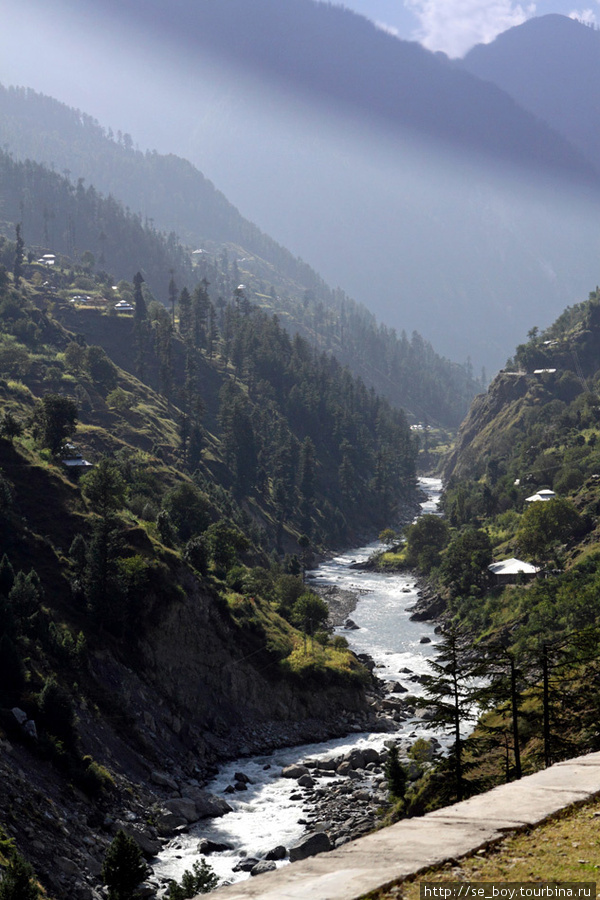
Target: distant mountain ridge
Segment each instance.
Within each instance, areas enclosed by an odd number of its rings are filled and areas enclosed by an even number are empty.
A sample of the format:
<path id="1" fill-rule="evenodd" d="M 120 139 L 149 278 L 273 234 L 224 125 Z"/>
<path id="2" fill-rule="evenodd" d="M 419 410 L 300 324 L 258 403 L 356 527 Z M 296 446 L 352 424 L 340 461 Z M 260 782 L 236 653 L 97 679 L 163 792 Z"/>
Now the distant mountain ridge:
<path id="1" fill-rule="evenodd" d="M 465 70 L 500 87 L 516 100 L 520 105 L 547 123 L 580 150 L 594 166 L 598 166 L 600 158 L 600 32 L 566 16 L 550 14 L 532 19 L 501 34 L 490 44 L 479 44 L 468 52 L 461 64 Z"/>
<path id="2" fill-rule="evenodd" d="M 408 129 L 525 166 L 545 167 L 574 177 L 592 178 L 598 174 L 570 144 L 513 101 L 506 93 L 453 65 L 443 54 L 433 54 L 417 43 L 400 40 L 379 29 L 366 18 L 341 6 L 309 0 L 219 0 L 182 0 L 166 5 L 163 0 L 102 0 L 102 14 L 135 26 L 138 32 L 157 34 L 184 56 L 223 59 L 240 71 L 256 74 L 322 106 L 347 113 L 391 132 Z M 93 0 L 77 0 L 77 8 L 98 8 Z"/>
<path id="3" fill-rule="evenodd" d="M 62 0 L 49 16 L 55 40 L 29 64 L 34 84 L 41 82 L 40 64 L 52 84 L 52 60 L 60 56 L 61 80 L 69 77 L 92 104 L 88 112 L 125 125 L 142 147 L 158 147 L 163 156 L 142 155 L 148 174 L 156 178 L 172 151 L 194 163 L 251 220 L 293 252 L 290 261 L 300 256 L 329 283 L 361 302 L 392 329 L 419 332 L 446 356 L 494 371 L 534 321 L 543 326 L 596 279 L 599 179 L 592 165 L 566 140 L 499 89 L 416 45 L 398 41 L 355 13 L 309 0 L 201 2 L 152 0 L 148 3 Z M 176 203 L 185 206 L 197 188 L 190 172 L 182 165 L 176 192 L 147 193 L 143 204 L 133 206 L 159 223 L 151 209 L 161 207 L 160 227 L 172 227 Z M 106 59 L 107 71 L 119 70 L 118 82 L 77 58 L 82 46 Z M 249 248 L 249 240 L 233 240 L 239 248 Z M 256 255 L 269 259 L 265 245 Z M 321 295 L 322 284 L 307 287 Z M 40 27 L 48 21 L 40 7 Z"/>

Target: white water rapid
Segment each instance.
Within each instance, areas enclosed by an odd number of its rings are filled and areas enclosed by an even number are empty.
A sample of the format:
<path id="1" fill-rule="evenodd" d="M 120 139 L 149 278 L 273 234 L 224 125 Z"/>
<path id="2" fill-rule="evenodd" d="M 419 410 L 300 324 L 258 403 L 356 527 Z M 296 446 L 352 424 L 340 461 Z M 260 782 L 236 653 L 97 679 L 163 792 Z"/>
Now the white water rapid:
<path id="1" fill-rule="evenodd" d="M 291 798 L 299 793 L 296 780 L 280 777 L 282 767 L 311 758 L 323 759 L 341 755 L 355 747 L 373 747 L 379 750 L 390 737 L 405 737 L 409 743 L 421 734 L 431 736 L 417 719 L 399 722 L 397 733 L 353 734 L 345 738 L 277 750 L 266 755 L 240 759 L 223 765 L 218 775 L 205 789 L 222 797 L 224 789 L 234 781 L 234 772 L 244 772 L 250 780 L 247 791 L 226 795 L 233 811 L 218 819 L 201 821 L 186 833 L 172 840 L 160 854 L 160 860 L 153 867 L 156 876 L 180 880 L 182 875 L 200 856 L 197 849 L 199 840 L 205 838 L 231 845 L 231 850 L 210 855 L 207 860 L 222 881 L 232 882 L 249 877 L 247 872 L 232 873 L 232 868 L 245 857 L 261 857 L 278 845 L 290 846 L 305 834 L 302 802 Z M 401 574 L 386 575 L 349 568 L 353 562 L 365 562 L 382 545 L 375 543 L 349 551 L 324 563 L 308 575 L 312 582 L 321 585 L 330 584 L 360 594 L 359 602 L 351 616 L 358 630 L 337 629 L 348 639 L 351 649 L 358 653 L 368 653 L 376 663 L 376 674 L 385 681 L 398 681 L 409 686 L 411 694 L 418 695 L 421 689 L 418 681 L 411 682 L 411 677 L 428 672 L 427 660 L 434 655 L 437 640 L 431 624 L 411 621 L 407 609 L 417 601 L 417 587 L 413 576 Z M 420 485 L 428 498 L 422 505 L 422 513 L 436 513 L 441 489 L 441 480 L 432 478 L 420 478 Z M 430 637 L 431 643 L 419 643 L 422 637 Z"/>

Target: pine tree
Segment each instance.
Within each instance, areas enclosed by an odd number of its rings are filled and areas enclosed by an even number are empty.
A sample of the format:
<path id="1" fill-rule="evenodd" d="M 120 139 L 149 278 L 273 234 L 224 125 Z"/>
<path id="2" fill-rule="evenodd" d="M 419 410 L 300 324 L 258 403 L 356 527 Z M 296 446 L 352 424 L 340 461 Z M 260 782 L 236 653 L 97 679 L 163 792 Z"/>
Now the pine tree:
<path id="1" fill-rule="evenodd" d="M 135 840 L 126 834 L 123 830 L 119 830 L 108 848 L 102 869 L 102 877 L 109 890 L 108 896 L 109 900 L 133 900 L 136 896 L 136 888 L 145 878 L 147 874 L 147 867 L 143 860 L 141 851 Z"/>
<path id="2" fill-rule="evenodd" d="M 184 340 L 189 340 L 192 336 L 192 301 L 191 296 L 187 288 L 183 288 L 179 297 L 179 331 Z"/>
<path id="3" fill-rule="evenodd" d="M 145 300 L 143 295 L 142 286 L 144 279 L 140 272 L 138 271 L 133 278 L 134 292 L 134 305 L 135 309 L 134 316 L 136 322 L 139 322 L 147 318 L 147 309 Z"/>
<path id="4" fill-rule="evenodd" d="M 13 273 L 15 286 L 18 287 L 23 273 L 24 247 L 24 241 L 22 237 L 21 225 L 19 222 L 16 226 L 16 240 Z"/>
<path id="5" fill-rule="evenodd" d="M 475 679 L 481 672 L 481 664 L 479 659 L 475 657 L 470 635 L 451 624 L 444 633 L 443 638 L 437 648 L 437 655 L 434 661 L 428 661 L 434 674 L 422 676 L 425 697 L 421 704 L 433 710 L 434 716 L 426 723 L 427 727 L 448 729 L 453 735 L 454 739 L 451 756 L 454 773 L 454 787 L 456 798 L 459 802 L 465 796 L 466 788 L 464 776 L 463 755 L 464 739 L 461 734 L 461 729 L 471 714 L 476 702 Z"/>

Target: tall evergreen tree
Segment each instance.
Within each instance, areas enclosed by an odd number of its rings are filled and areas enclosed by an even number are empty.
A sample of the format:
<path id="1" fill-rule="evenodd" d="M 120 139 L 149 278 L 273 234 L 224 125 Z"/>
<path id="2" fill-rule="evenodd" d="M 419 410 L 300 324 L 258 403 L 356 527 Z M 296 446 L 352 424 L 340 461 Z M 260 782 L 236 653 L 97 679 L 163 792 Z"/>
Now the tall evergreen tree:
<path id="1" fill-rule="evenodd" d="M 426 723 L 428 727 L 449 730 L 453 736 L 452 758 L 455 796 L 459 802 L 465 795 L 467 788 L 464 777 L 463 750 L 465 740 L 462 733 L 476 703 L 475 679 L 481 672 L 481 664 L 474 654 L 471 636 L 452 623 L 445 631 L 442 640 L 438 646 L 435 660 L 429 662 L 434 674 L 423 676 L 422 682 L 425 695 L 424 705 L 433 710 L 433 717 Z"/>
<path id="2" fill-rule="evenodd" d="M 104 882 L 108 887 L 108 900 L 135 900 L 137 888 L 147 875 L 148 869 L 143 860 L 141 850 L 133 838 L 126 834 L 123 830 L 119 830 L 108 848 L 102 869 L 102 875 Z"/>
<path id="3" fill-rule="evenodd" d="M 22 227 L 20 222 L 16 226 L 16 239 L 13 272 L 15 286 L 18 287 L 23 273 L 24 249 L 24 241 L 22 235 Z"/>

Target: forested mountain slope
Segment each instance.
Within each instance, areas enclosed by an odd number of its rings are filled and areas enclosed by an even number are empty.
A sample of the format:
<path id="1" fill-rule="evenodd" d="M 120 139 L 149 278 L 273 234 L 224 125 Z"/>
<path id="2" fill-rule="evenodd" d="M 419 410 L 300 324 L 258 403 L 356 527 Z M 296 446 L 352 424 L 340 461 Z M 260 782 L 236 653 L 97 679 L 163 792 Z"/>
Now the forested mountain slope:
<path id="1" fill-rule="evenodd" d="M 202 286 L 179 294 L 175 322 L 137 276 L 106 300 L 106 283 L 60 255 L 52 266 L 29 260 L 19 232 L 15 243 L 0 239 L 0 287 L 0 805 L 2 865 L 16 854 L 4 828 L 35 867 L 51 897 L 64 897 L 65 873 L 73 890 L 97 888 L 105 849 L 119 827 L 131 828 L 150 856 L 159 850 L 160 805 L 179 783 L 205 803 L 198 783 L 224 755 L 345 731 L 355 720 L 365 724 L 367 674 L 342 641 L 322 631 L 328 608 L 303 584 L 302 571 L 318 549 L 382 527 L 415 501 L 415 447 L 405 416 L 373 393 L 331 357 L 286 334 L 274 318 L 252 306 L 242 292 L 217 311 Z M 110 353 L 127 358 L 136 376 L 115 365 Z M 56 859 L 77 860 L 76 870 L 56 867 Z M 55 828 L 66 815 L 70 829 Z"/>
<path id="2" fill-rule="evenodd" d="M 97 269 L 109 271 L 115 278 L 131 278 L 131 263 L 142 272 L 158 300 L 165 300 L 172 269 L 178 284 L 192 286 L 205 277 L 214 303 L 229 299 L 242 281 L 254 301 L 281 315 L 286 329 L 299 332 L 318 348 L 333 352 L 368 384 L 419 419 L 426 419 L 456 428 L 480 385 L 469 369 L 442 358 L 415 332 L 410 339 L 377 322 L 374 316 L 339 290 L 331 290 L 313 270 L 267 237 L 238 213 L 190 163 L 176 157 L 135 151 L 128 135 L 115 139 L 88 116 L 33 92 L 0 87 L 0 137 L 10 153 L 0 154 L 2 180 L 5 187 L 0 214 L 4 220 L 22 223 L 28 242 L 70 254 L 92 252 Z M 49 165 L 70 177 L 50 170 Z"/>

